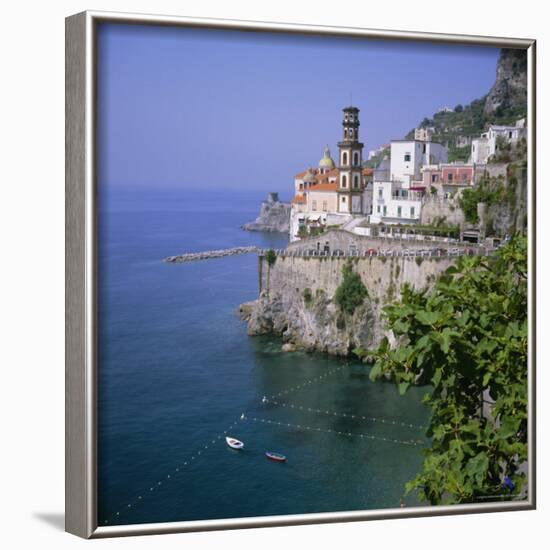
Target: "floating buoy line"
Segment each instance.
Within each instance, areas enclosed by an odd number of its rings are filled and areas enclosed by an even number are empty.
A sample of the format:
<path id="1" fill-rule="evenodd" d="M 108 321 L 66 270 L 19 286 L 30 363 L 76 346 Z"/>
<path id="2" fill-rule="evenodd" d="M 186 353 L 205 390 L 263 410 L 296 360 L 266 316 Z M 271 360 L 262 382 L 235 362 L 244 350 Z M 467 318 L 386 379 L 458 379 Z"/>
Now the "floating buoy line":
<path id="1" fill-rule="evenodd" d="M 368 434 L 334 430 L 334 429 L 309 426 L 276 421 L 275 420 L 255 417 L 249 417 L 245 416 L 243 420 L 250 420 L 254 422 L 275 425 L 314 432 L 327 433 L 331 433 L 344 436 L 374 440 L 410 446 L 420 446 L 426 443 L 422 440 L 417 440 L 413 439 L 407 440 L 401 440 Z"/>
<path id="2" fill-rule="evenodd" d="M 149 487 L 144 489 L 140 494 L 124 507 L 111 516 L 112 520 L 117 519 L 126 511 L 139 504 L 147 495 L 161 487 L 164 482 L 172 479 L 197 461 L 208 448 L 211 447 L 224 438 L 239 422 L 245 418 L 243 413 L 239 419 L 232 422 L 223 432 L 214 437 L 202 446 L 196 449 L 196 451 L 183 461 L 178 466 L 173 469 L 164 477 L 160 479 Z M 102 524 L 107 525 L 111 522 L 105 519 Z"/>
<path id="3" fill-rule="evenodd" d="M 409 423 L 397 420 L 378 417 L 365 416 L 357 414 L 344 413 L 340 413 L 330 410 L 318 409 L 297 405 L 293 403 L 277 401 L 264 397 L 261 403 L 268 404 L 272 404 L 286 408 L 298 410 L 315 414 L 319 414 L 334 417 L 359 420 L 398 426 L 420 430 L 425 430 L 426 426 Z"/>
<path id="4" fill-rule="evenodd" d="M 321 381 L 330 376 L 336 373 L 341 371 L 349 366 L 349 362 L 341 366 L 330 370 L 318 376 L 308 380 L 304 382 L 281 391 L 270 396 L 270 399 L 274 399 L 281 396 L 286 395 L 307 387 L 311 385 Z"/>
<path id="5" fill-rule="evenodd" d="M 276 421 L 276 420 L 257 417 L 250 417 L 244 412 L 235 420 L 223 432 L 210 439 L 202 446 L 197 448 L 195 452 L 182 461 L 162 478 L 143 490 L 129 503 L 110 516 L 112 518 L 101 521 L 102 525 L 108 525 L 117 520 L 127 511 L 140 504 L 148 495 L 162 487 L 163 483 L 167 482 L 177 477 L 184 472 L 186 468 L 194 464 L 202 457 L 203 453 L 220 441 L 224 440 L 234 427 L 241 422 L 249 421 L 294 429 L 320 433 L 330 433 L 351 438 L 365 439 L 409 446 L 420 446 L 425 444 L 423 440 L 416 439 L 404 440 L 353 432 L 340 431 L 332 429 Z M 278 401 L 277 398 L 290 394 L 322 381 L 328 377 L 347 368 L 349 362 L 339 367 L 329 370 L 318 376 L 269 396 L 264 396 L 261 400 L 262 405 L 267 403 L 287 408 L 323 415 L 340 417 L 348 419 L 356 419 L 423 430 L 425 427 L 395 420 L 344 413 L 301 406 L 293 403 Z"/>

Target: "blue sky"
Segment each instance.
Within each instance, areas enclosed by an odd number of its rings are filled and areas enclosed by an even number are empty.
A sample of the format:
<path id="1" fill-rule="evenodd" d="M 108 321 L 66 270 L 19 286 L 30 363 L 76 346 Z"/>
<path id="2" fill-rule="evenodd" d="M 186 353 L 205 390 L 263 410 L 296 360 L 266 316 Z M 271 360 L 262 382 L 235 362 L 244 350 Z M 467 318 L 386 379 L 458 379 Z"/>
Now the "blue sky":
<path id="1" fill-rule="evenodd" d="M 99 183 L 108 187 L 277 190 L 287 196 L 292 188 L 293 175 L 307 166 L 317 164 L 325 144 L 329 144 L 334 158 L 341 131 L 341 109 L 352 101 L 360 110 L 360 136 L 366 151 L 403 136 L 426 116 L 430 116 L 440 107 L 466 103 L 487 93 L 494 80 L 499 50 L 495 48 L 329 37 L 297 36 L 243 32 L 113 24 L 101 24 L 98 33 L 98 167 Z"/>

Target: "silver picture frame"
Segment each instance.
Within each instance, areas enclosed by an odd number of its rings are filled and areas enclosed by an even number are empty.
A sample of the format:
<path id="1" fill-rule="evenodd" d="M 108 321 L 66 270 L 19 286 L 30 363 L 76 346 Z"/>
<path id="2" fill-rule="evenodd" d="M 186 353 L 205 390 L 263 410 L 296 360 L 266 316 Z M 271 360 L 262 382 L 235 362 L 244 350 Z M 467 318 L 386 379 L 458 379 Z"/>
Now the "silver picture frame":
<path id="1" fill-rule="evenodd" d="M 536 363 L 535 359 L 536 309 L 535 251 L 536 247 L 535 203 L 536 195 L 536 41 L 531 39 L 474 36 L 259 22 L 89 11 L 66 18 L 66 399 L 66 490 L 65 531 L 84 538 L 96 538 L 151 534 L 370 520 L 536 509 Z M 106 22 L 126 24 L 171 26 L 309 35 L 334 36 L 480 45 L 525 49 L 528 61 L 528 176 L 529 296 L 528 453 L 528 499 L 521 501 L 345 512 L 114 526 L 98 526 L 97 517 L 97 307 L 96 143 L 96 25 Z"/>

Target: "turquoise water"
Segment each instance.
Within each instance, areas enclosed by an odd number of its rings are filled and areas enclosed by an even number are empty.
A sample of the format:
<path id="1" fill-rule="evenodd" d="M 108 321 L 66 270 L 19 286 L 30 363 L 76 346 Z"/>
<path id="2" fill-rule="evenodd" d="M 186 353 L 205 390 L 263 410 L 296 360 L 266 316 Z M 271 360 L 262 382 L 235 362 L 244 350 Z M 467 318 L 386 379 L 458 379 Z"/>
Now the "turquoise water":
<path id="1" fill-rule="evenodd" d="M 248 255 L 182 264 L 164 264 L 161 258 L 178 253 L 244 245 L 284 247 L 286 236 L 243 232 L 238 226 L 255 218 L 262 195 L 143 193 L 100 197 L 99 274 L 99 462 L 99 525 L 124 524 L 374 509 L 400 506 L 404 483 L 418 472 L 422 458 L 422 445 L 405 444 L 425 441 L 422 430 L 415 426 L 427 424 L 428 411 L 420 402 L 425 389 L 415 388 L 402 397 L 392 384 L 368 382 L 368 369 L 360 363 L 313 354 L 281 352 L 278 338 L 250 338 L 236 312 L 239 304 L 257 297 L 257 257 Z M 245 442 L 243 451 L 235 451 L 224 445 L 224 430 Z M 289 459 L 282 465 L 265 459 L 266 450 L 281 452 Z"/>

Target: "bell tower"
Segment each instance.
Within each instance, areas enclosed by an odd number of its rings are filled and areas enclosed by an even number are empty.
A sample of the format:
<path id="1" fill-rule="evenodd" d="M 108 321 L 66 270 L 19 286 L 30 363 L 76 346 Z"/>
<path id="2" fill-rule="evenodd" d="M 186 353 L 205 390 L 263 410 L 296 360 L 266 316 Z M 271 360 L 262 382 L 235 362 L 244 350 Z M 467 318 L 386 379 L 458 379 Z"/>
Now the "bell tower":
<path id="1" fill-rule="evenodd" d="M 353 214 L 360 214 L 362 211 L 362 194 L 363 190 L 362 171 L 362 157 L 363 143 L 359 142 L 359 108 L 350 106 L 343 109 L 343 139 L 338 144 L 339 151 L 338 168 L 339 174 L 337 194 L 338 205 L 336 210 L 340 213 Z"/>

